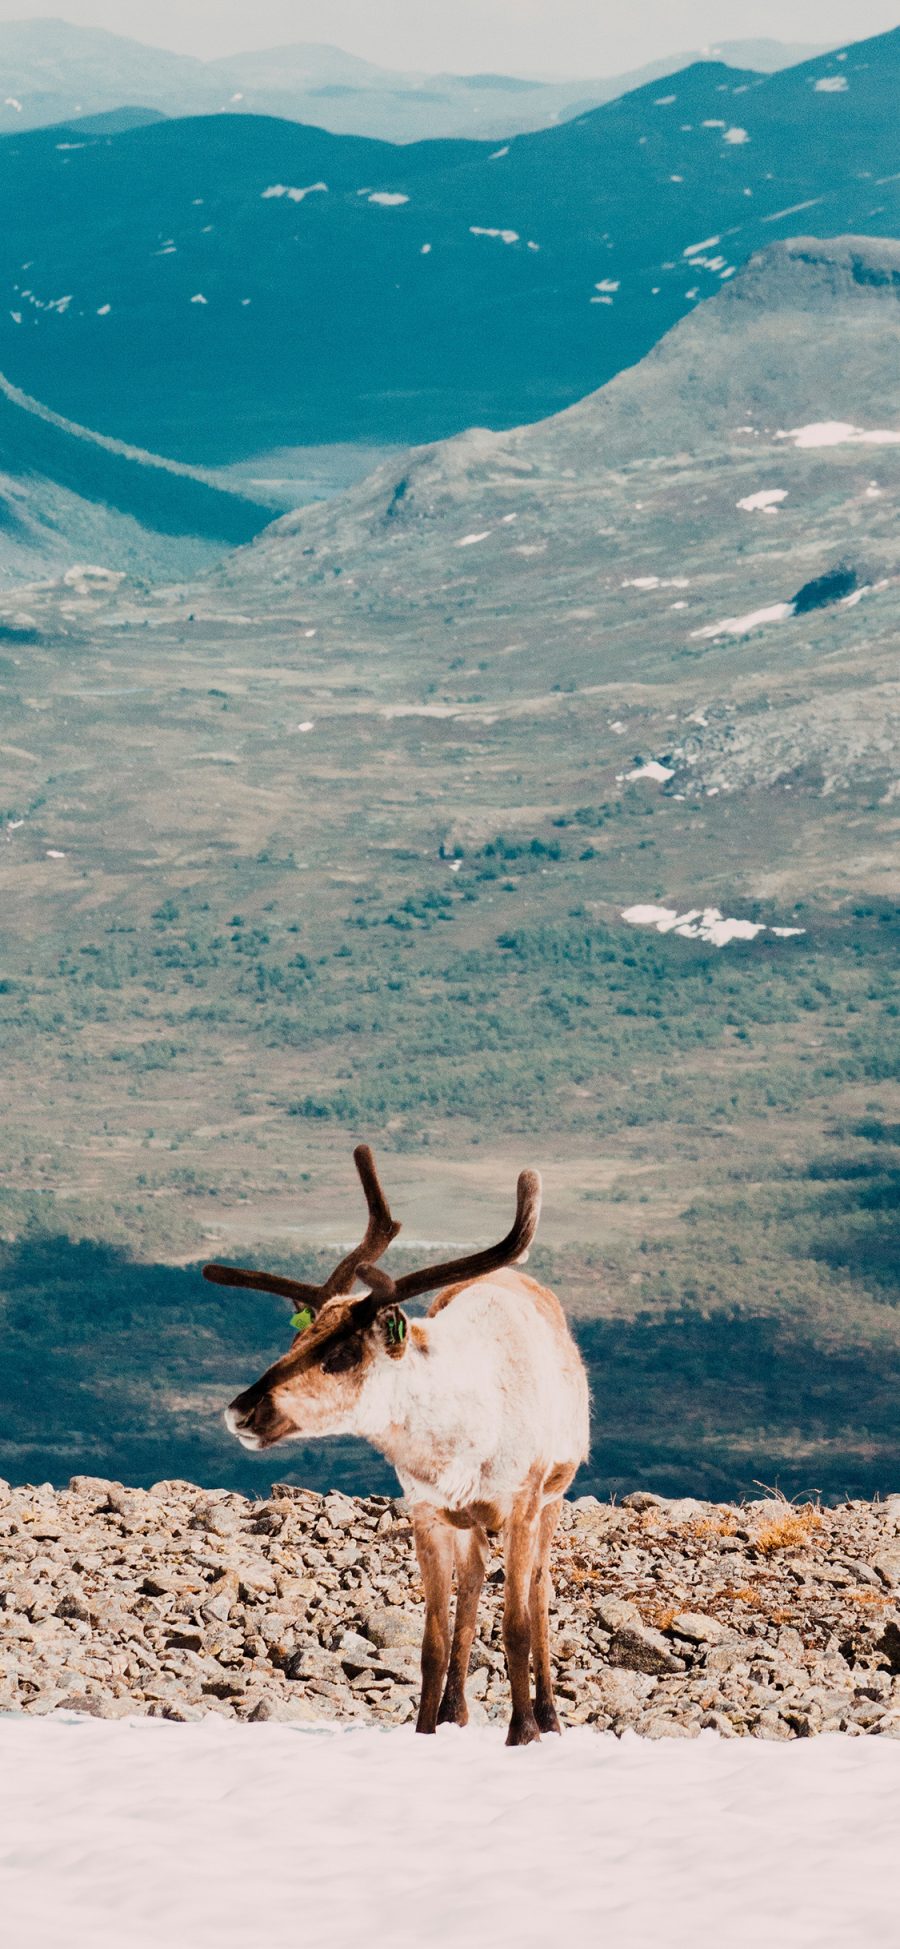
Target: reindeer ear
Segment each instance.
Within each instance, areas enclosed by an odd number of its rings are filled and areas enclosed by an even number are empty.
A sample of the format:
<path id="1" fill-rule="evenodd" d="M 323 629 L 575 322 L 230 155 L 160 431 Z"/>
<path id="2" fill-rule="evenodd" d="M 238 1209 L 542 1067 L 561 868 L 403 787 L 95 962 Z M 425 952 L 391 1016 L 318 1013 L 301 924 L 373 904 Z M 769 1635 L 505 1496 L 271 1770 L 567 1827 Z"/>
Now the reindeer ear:
<path id="1" fill-rule="evenodd" d="M 392 1307 L 380 1315 L 379 1324 L 383 1335 L 386 1353 L 393 1359 L 401 1359 L 405 1353 L 408 1343 L 408 1319 L 400 1307 Z"/>

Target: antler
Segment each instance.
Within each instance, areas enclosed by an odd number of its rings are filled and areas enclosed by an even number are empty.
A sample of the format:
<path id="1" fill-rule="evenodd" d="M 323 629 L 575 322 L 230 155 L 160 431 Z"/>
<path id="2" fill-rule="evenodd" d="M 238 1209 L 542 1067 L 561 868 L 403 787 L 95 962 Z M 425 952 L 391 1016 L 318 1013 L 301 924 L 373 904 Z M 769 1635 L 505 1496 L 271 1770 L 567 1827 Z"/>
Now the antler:
<path id="1" fill-rule="evenodd" d="M 525 1171 L 518 1177 L 516 1217 L 512 1229 L 498 1244 L 456 1260 L 434 1265 L 406 1274 L 395 1280 L 373 1264 L 359 1264 L 359 1275 L 368 1284 L 378 1311 L 404 1301 L 409 1300 L 461 1279 L 475 1278 L 524 1259 L 536 1233 L 541 1207 L 541 1181 L 537 1172 Z"/>
<path id="2" fill-rule="evenodd" d="M 378 1178 L 372 1151 L 367 1145 L 359 1145 L 354 1152 L 354 1159 L 370 1211 L 368 1225 L 363 1241 L 339 1263 L 321 1289 L 322 1300 L 349 1292 L 362 1265 L 372 1259 L 378 1260 L 402 1228 L 393 1218 Z"/>
<path id="3" fill-rule="evenodd" d="M 320 1287 L 271 1274 L 216 1264 L 203 1266 L 203 1276 L 212 1283 L 269 1292 L 296 1302 L 316 1313 L 332 1297 L 349 1293 L 362 1263 L 378 1260 L 402 1227 L 393 1218 L 381 1187 L 371 1149 L 364 1144 L 354 1150 L 354 1159 L 369 1209 L 368 1225 L 362 1242 L 340 1262 Z"/>

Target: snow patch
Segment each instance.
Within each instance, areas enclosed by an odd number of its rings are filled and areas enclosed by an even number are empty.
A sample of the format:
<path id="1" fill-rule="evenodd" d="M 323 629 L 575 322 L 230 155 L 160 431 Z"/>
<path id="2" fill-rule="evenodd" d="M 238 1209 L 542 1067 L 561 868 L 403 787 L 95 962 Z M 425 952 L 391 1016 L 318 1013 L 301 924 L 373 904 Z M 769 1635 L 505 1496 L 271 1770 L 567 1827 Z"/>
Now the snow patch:
<path id="1" fill-rule="evenodd" d="M 510 151 L 510 145 L 506 144 L 489 155 L 488 160 L 502 159 L 508 155 Z"/>
<path id="2" fill-rule="evenodd" d="M 667 782 L 674 774 L 674 770 L 655 760 L 649 760 L 643 762 L 626 774 L 626 778 L 629 782 L 647 779 L 661 783 Z"/>
<path id="3" fill-rule="evenodd" d="M 780 602 L 764 607 L 740 617 L 726 619 L 715 625 L 710 625 L 693 632 L 690 640 L 709 640 L 722 635 L 741 636 L 757 628 L 784 621 L 795 613 L 793 603 Z"/>
<path id="4" fill-rule="evenodd" d="M 845 422 L 822 422 L 780 432 L 775 436 L 782 440 L 792 440 L 796 448 L 806 450 L 845 445 L 900 445 L 900 430 L 879 430 L 867 431 Z"/>
<path id="5" fill-rule="evenodd" d="M 511 229 L 505 229 L 475 226 L 469 226 L 471 235 L 501 240 L 504 244 L 511 245 L 519 241 L 519 233 Z"/>
<path id="6" fill-rule="evenodd" d="M 768 514 L 774 513 L 777 506 L 787 498 L 788 490 L 776 489 L 760 490 L 740 500 L 736 505 L 741 510 L 751 512 L 761 511 Z"/>
<path id="7" fill-rule="evenodd" d="M 720 244 L 722 239 L 719 235 L 715 235 L 684 248 L 683 256 L 690 259 L 702 252 L 707 252 Z"/>
<path id="8" fill-rule="evenodd" d="M 849 87 L 849 83 L 845 75 L 834 75 L 820 77 L 814 84 L 814 92 L 829 93 L 839 93 L 847 91 Z"/>
<path id="9" fill-rule="evenodd" d="M 268 200 L 285 198 L 294 203 L 300 204 L 309 194 L 328 192 L 328 185 L 323 181 L 319 181 L 310 185 L 302 187 L 289 186 L 279 183 L 267 187 L 262 193 L 261 200 Z"/>
<path id="10" fill-rule="evenodd" d="M 371 204 L 386 207 L 397 207 L 407 204 L 410 200 L 407 194 L 396 192 L 377 191 L 369 194 L 367 200 Z"/>
<path id="11" fill-rule="evenodd" d="M 204 294 L 200 293 L 196 293 L 190 300 L 191 304 L 196 305 L 206 306 L 208 301 Z"/>
<path id="12" fill-rule="evenodd" d="M 741 146 L 750 142 L 749 132 L 740 127 L 732 127 L 726 130 L 722 139 L 727 144 L 734 146 Z"/>
<path id="13" fill-rule="evenodd" d="M 807 930 L 796 928 L 768 928 L 763 924 L 724 916 L 718 908 L 693 909 L 681 912 L 677 909 L 653 905 L 635 905 L 621 912 L 621 918 L 630 925 L 653 927 L 659 934 L 676 933 L 683 938 L 701 940 L 718 948 L 724 947 L 735 940 L 750 941 L 769 931 L 780 938 L 800 937 Z"/>
<path id="14" fill-rule="evenodd" d="M 471 533 L 458 540 L 455 545 L 459 548 L 468 547 L 481 542 L 491 534 L 491 530 L 477 532 Z"/>
<path id="15" fill-rule="evenodd" d="M 690 586 L 689 579 L 684 577 L 662 578 L 656 575 L 649 575 L 624 579 L 621 584 L 621 588 L 632 588 L 642 591 L 651 591 L 659 588 L 670 589 L 685 589 Z"/>

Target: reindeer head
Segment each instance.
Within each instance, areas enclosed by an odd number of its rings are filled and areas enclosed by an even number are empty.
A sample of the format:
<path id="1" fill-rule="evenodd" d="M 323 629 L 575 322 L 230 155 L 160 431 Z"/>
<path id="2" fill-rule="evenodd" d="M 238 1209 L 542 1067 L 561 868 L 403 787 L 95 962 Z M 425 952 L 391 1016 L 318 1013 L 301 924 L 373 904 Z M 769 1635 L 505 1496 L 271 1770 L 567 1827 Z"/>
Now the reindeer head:
<path id="1" fill-rule="evenodd" d="M 360 1145 L 353 1154 L 370 1210 L 365 1237 L 318 1288 L 264 1272 L 215 1265 L 204 1266 L 203 1276 L 216 1283 L 272 1292 L 294 1301 L 298 1308 L 292 1323 L 299 1329 L 291 1348 L 225 1410 L 226 1426 L 250 1450 L 263 1450 L 282 1440 L 353 1432 L 358 1400 L 378 1365 L 404 1357 L 408 1344 L 408 1322 L 400 1303 L 457 1281 L 475 1278 L 526 1258 L 540 1212 L 540 1180 L 536 1173 L 524 1172 L 519 1176 L 516 1219 L 510 1232 L 499 1244 L 455 1261 L 426 1267 L 394 1281 L 375 1264 L 399 1231 L 382 1192 L 371 1151 Z M 358 1276 L 369 1290 L 357 1297 L 351 1292 Z"/>

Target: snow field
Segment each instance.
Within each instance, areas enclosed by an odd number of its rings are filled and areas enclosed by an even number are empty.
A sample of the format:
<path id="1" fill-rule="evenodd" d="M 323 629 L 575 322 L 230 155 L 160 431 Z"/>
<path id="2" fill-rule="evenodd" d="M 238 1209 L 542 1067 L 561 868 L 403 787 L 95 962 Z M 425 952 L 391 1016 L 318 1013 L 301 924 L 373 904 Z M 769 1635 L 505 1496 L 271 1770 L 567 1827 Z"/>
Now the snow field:
<path id="1" fill-rule="evenodd" d="M 894 1949 L 896 1930 L 895 1842 L 900 1743 L 834 1735 L 786 1743 L 701 1737 L 652 1741 L 579 1731 L 510 1752 L 500 1729 L 443 1729 L 435 1739 L 418 1739 L 408 1728 L 327 1730 L 282 1725 L 238 1726 L 213 1717 L 189 1727 L 148 1720 L 99 1721 L 62 1715 L 46 1719 L 0 1718 L 0 1902 L 6 1942 L 42 1949 L 89 1943 L 97 1949 L 239 1949 L 269 1941 L 352 1949 L 362 1941 L 383 1949 L 495 1949 L 510 1941 L 519 1948 L 634 1949 L 829 1949 Z"/>

